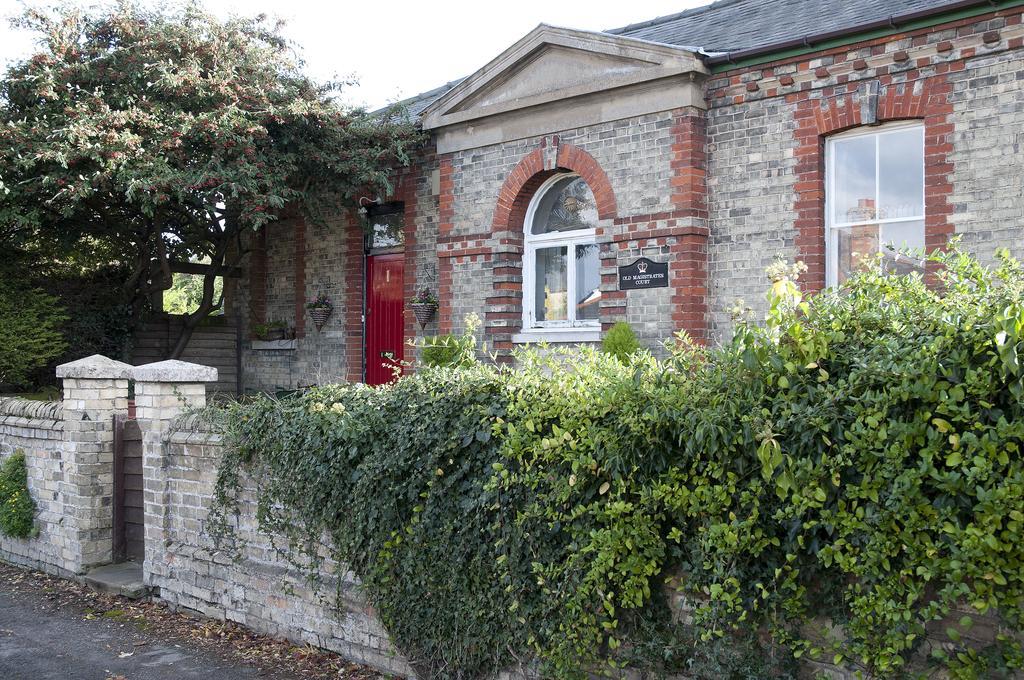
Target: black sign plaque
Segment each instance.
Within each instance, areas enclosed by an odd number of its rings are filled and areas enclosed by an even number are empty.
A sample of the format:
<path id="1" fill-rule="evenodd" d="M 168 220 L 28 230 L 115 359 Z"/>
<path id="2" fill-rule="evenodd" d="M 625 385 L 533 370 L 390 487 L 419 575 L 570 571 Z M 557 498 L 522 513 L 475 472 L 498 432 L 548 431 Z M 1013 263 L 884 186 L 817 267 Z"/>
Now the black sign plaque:
<path id="1" fill-rule="evenodd" d="M 664 287 L 668 287 L 668 263 L 658 263 L 643 257 L 630 264 L 618 267 L 619 290 L 632 290 Z"/>

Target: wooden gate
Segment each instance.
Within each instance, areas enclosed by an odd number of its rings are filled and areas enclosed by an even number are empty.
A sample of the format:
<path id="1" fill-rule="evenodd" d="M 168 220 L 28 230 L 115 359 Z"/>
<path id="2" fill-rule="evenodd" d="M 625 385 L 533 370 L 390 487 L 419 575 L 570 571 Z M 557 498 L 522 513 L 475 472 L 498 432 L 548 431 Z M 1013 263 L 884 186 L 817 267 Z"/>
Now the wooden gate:
<path id="1" fill-rule="evenodd" d="M 144 556 L 143 468 L 142 463 L 142 435 L 137 421 L 117 414 L 114 418 L 114 453 L 113 530 L 113 557 L 116 562 L 128 560 L 142 563 Z"/>

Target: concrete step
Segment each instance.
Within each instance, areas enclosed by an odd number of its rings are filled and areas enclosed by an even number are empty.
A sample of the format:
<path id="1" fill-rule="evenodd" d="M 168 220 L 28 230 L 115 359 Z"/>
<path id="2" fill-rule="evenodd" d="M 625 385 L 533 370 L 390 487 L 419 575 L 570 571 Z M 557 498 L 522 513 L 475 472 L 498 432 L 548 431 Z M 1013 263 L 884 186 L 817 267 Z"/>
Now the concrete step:
<path id="1" fill-rule="evenodd" d="M 95 568 L 85 575 L 84 580 L 87 585 L 98 592 L 123 596 L 133 599 L 139 599 L 148 595 L 150 589 L 143 584 L 142 565 L 134 562 L 124 562 Z"/>

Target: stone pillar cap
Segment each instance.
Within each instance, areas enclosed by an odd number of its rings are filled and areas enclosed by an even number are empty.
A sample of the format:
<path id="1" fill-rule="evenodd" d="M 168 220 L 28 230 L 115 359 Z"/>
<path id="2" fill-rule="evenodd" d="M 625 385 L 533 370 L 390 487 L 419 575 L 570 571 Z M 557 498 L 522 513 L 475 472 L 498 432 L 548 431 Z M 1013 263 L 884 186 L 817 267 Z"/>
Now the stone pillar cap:
<path id="1" fill-rule="evenodd" d="M 217 381 L 218 373 L 217 368 L 175 360 L 167 360 L 138 366 L 132 369 L 132 377 L 138 382 L 175 383 L 200 383 Z"/>
<path id="2" fill-rule="evenodd" d="M 60 365 L 56 369 L 57 378 L 102 379 L 127 379 L 131 378 L 133 367 L 125 363 L 108 358 L 99 354 L 95 354 L 78 360 Z"/>

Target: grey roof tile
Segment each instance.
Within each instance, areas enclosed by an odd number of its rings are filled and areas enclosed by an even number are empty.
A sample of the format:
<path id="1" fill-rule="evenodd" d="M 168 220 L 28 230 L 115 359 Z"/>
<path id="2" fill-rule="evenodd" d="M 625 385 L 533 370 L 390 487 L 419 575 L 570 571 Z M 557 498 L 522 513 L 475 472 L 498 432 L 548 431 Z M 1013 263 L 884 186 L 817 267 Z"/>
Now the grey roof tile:
<path id="1" fill-rule="evenodd" d="M 701 48 L 709 52 L 730 52 L 753 49 L 807 36 L 846 29 L 895 16 L 956 4 L 957 0 L 721 0 L 712 4 L 605 32 L 674 45 Z"/>
<path id="2" fill-rule="evenodd" d="M 733 52 L 764 47 L 786 41 L 844 29 L 915 12 L 959 4 L 959 0 L 719 0 L 714 3 L 675 14 L 605 31 L 614 34 L 668 44 L 702 49 L 708 52 Z M 457 79 L 433 90 L 419 94 L 402 102 L 415 119 L 424 110 L 464 79 Z"/>

